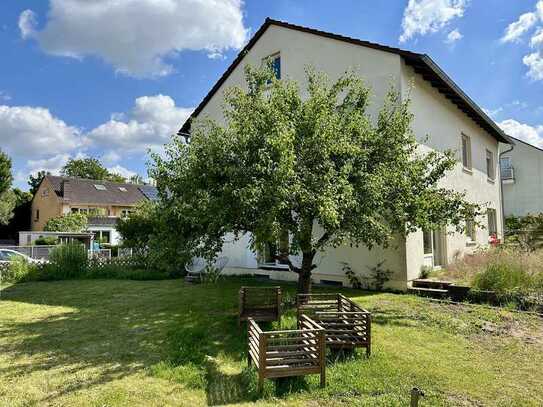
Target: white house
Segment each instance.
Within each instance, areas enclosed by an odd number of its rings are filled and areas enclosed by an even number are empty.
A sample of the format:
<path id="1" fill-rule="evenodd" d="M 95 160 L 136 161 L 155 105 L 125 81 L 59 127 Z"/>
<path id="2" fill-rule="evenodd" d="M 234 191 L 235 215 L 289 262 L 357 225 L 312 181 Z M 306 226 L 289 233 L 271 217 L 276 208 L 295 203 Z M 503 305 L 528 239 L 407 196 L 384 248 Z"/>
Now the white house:
<path id="1" fill-rule="evenodd" d="M 347 262 L 357 274 L 368 274 L 368 268 L 385 259 L 385 267 L 395 272 L 389 282 L 390 287 L 405 289 L 410 281 L 418 277 L 423 265 L 438 267 L 448 263 L 479 246 L 487 245 L 490 233 L 502 235 L 501 207 L 498 156 L 499 142 L 512 143 L 502 131 L 428 56 L 273 20 L 267 19 L 196 109 L 191 117 L 206 116 L 224 122 L 222 111 L 224 90 L 234 85 L 244 86 L 243 66 L 247 64 L 258 66 L 271 57 L 278 77 L 298 81 L 304 90 L 306 80 L 304 68 L 309 65 L 335 79 L 350 68 L 361 76 L 372 89 L 373 97 L 370 114 L 375 117 L 392 83 L 406 98 L 408 91 L 412 100 L 411 108 L 414 115 L 413 129 L 423 148 L 439 150 L 452 149 L 458 151 L 458 165 L 443 181 L 443 186 L 465 192 L 470 201 L 488 205 L 487 228 L 476 228 L 470 225 L 466 234 L 457 233 L 452 230 L 420 231 L 395 242 L 395 246 L 388 249 L 344 246 L 336 249 L 331 248 L 317 258 L 318 268 L 313 271 L 314 282 L 348 284 L 341 266 Z M 253 253 L 246 247 L 250 239 L 246 236 L 240 240 L 226 243 L 222 252 L 230 258 L 230 273 L 265 274 L 277 279 L 296 279 L 296 275 L 288 271 L 285 266 L 268 259 L 266 253 Z M 180 134 L 190 133 L 190 119 L 180 129 Z"/>
<path id="2" fill-rule="evenodd" d="M 511 151 L 511 146 L 501 145 L 501 156 L 500 160 L 503 195 L 504 212 L 506 216 L 510 215 L 521 216 L 543 213 L 543 150 L 521 140 L 514 139 L 515 143 L 514 147 Z"/>

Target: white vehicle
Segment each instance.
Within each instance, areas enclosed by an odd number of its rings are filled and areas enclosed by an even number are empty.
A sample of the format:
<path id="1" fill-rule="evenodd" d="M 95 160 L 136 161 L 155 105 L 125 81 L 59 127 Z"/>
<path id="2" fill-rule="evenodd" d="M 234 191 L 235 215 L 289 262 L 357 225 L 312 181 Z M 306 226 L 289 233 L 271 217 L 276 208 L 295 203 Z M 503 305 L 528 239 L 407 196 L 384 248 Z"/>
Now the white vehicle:
<path id="1" fill-rule="evenodd" d="M 32 258 L 26 255 L 11 249 L 0 249 L 0 264 L 6 264 L 16 260 L 17 259 L 23 259 L 28 262 L 31 263 L 40 263 L 41 261 Z"/>

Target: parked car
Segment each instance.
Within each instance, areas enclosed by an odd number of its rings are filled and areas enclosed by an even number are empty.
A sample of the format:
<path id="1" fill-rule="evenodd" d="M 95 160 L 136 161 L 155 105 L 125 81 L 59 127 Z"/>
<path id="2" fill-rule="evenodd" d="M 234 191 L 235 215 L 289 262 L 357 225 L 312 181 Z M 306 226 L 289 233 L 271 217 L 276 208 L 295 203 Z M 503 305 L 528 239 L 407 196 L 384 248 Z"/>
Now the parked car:
<path id="1" fill-rule="evenodd" d="M 23 259 L 28 262 L 31 263 L 39 263 L 43 262 L 43 260 L 39 260 L 33 259 L 30 257 L 22 253 L 9 249 L 0 249 L 0 264 L 6 264 L 13 261 L 17 259 Z"/>

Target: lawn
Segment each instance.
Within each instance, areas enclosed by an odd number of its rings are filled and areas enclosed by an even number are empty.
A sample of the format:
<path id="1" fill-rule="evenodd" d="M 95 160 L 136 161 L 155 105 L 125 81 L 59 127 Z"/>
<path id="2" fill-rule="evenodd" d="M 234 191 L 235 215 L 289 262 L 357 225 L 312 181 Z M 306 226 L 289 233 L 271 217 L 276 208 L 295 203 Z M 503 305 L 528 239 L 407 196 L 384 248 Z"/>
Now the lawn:
<path id="1" fill-rule="evenodd" d="M 237 290 L 241 284 L 258 284 L 253 280 L 228 279 L 215 286 L 190 286 L 179 280 L 143 281 L 90 280 L 30 283 L 5 286 L 0 293 L 0 405 L 111 406 L 215 405 L 232 403 L 266 405 L 318 406 L 337 405 L 375 406 L 408 405 L 410 388 L 421 387 L 426 394 L 421 406 L 543 405 L 543 321 L 538 317 L 482 307 L 442 304 L 409 295 L 367 293 L 349 290 L 343 292 L 374 313 L 372 357 L 367 360 L 362 351 L 352 356 L 330 357 L 327 372 L 327 388 L 319 389 L 317 375 L 295 380 L 267 381 L 262 395 L 256 394 L 256 373 L 246 367 L 245 351 L 246 335 L 237 325 Z M 282 327 L 294 326 L 294 317 L 291 310 L 281 322 Z M 293 296 L 294 287 L 285 284 L 286 297 Z"/>

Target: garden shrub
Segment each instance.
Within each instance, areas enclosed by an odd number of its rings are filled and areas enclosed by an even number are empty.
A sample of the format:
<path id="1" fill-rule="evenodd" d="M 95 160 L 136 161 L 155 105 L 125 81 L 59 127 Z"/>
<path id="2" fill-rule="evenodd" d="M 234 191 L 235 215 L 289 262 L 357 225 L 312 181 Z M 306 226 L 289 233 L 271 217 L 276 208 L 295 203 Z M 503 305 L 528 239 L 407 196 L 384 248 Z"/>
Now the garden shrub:
<path id="1" fill-rule="evenodd" d="M 23 258 L 16 257 L 13 261 L 2 265 L 1 276 L 1 280 L 4 281 L 17 282 L 26 280 L 32 272 L 33 265 Z"/>
<path id="2" fill-rule="evenodd" d="M 40 237 L 34 241 L 34 245 L 38 245 L 51 246 L 56 245 L 58 244 L 58 240 L 56 237 L 52 236 L 43 236 L 41 237 Z"/>
<path id="3" fill-rule="evenodd" d="M 534 288 L 534 278 L 526 270 L 518 265 L 504 262 L 505 263 L 492 263 L 487 266 L 485 270 L 475 276 L 473 283 L 474 288 L 482 290 L 491 290 L 497 293 L 506 293 L 513 290 L 524 289 L 528 290 Z"/>
<path id="4" fill-rule="evenodd" d="M 80 244 L 63 244 L 52 249 L 49 255 L 49 263 L 45 264 L 41 267 L 40 279 L 47 280 L 59 280 L 79 278 L 84 277 L 87 270 L 88 255 L 85 247 Z"/>

